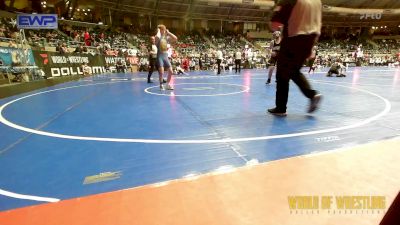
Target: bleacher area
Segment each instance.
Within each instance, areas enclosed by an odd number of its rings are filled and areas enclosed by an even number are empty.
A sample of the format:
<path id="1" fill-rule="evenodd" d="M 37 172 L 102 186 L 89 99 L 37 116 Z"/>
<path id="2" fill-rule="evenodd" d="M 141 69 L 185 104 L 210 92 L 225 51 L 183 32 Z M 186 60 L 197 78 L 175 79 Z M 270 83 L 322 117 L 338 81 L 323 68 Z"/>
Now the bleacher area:
<path id="1" fill-rule="evenodd" d="M 58 30 L 26 30 L 22 32 L 15 27 L 15 19 L 3 16 L 0 20 L 0 39 L 1 57 L 0 84 L 24 82 L 62 76 L 85 75 L 116 71 L 116 63 L 122 63 L 123 72 L 147 71 L 150 43 L 149 39 L 156 32 L 141 32 L 108 28 L 107 26 L 62 20 Z M 221 50 L 224 57 L 222 64 L 227 70 L 233 65 L 234 55 L 238 50 L 242 52 L 242 68 L 266 68 L 269 57 L 270 33 L 266 31 L 237 35 L 223 35 L 219 33 L 205 35 L 204 33 L 179 34 L 177 43 L 171 43 L 169 51 L 172 64 L 176 73 L 178 66 L 186 71 L 197 70 L 214 70 L 216 62 L 216 51 Z M 318 50 L 317 61 L 320 67 L 329 67 L 333 61 L 341 61 L 353 66 L 360 65 L 389 66 L 399 61 L 400 39 L 385 39 L 381 37 L 374 40 L 363 41 L 345 38 L 322 40 L 318 43 Z M 361 58 L 355 55 L 358 48 L 362 49 L 363 54 Z"/>

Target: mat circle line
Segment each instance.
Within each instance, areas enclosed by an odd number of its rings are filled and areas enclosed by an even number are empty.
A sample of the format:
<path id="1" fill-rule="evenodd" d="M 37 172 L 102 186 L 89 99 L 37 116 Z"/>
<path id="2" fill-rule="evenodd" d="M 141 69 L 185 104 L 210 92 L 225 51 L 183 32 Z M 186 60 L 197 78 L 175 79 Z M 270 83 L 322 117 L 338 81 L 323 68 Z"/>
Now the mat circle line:
<path id="1" fill-rule="evenodd" d="M 88 141 L 111 142 L 141 143 L 168 144 L 202 144 L 223 143 L 242 142 L 266 140 L 295 137 L 311 135 L 334 132 L 351 129 L 365 125 L 382 117 L 391 111 L 391 105 L 389 101 L 381 96 L 372 92 L 358 88 L 335 84 L 320 82 L 322 81 L 314 81 L 318 83 L 323 83 L 327 85 L 337 86 L 360 91 L 376 97 L 380 99 L 385 103 L 385 107 L 382 111 L 375 115 L 359 122 L 349 125 L 340 127 L 324 129 L 312 131 L 273 135 L 251 137 L 235 138 L 211 139 L 186 140 L 178 139 L 146 139 L 124 138 L 111 138 L 105 137 L 83 136 L 68 135 L 43 131 L 33 129 L 16 124 L 8 120 L 3 116 L 3 112 L 6 107 L 23 99 L 42 94 L 47 93 L 81 87 L 89 86 L 112 83 L 118 83 L 116 82 L 109 82 L 93 84 L 73 86 L 69 87 L 40 92 L 15 99 L 4 104 L 0 108 L 0 122 L 15 129 L 39 135 L 57 138 Z"/>

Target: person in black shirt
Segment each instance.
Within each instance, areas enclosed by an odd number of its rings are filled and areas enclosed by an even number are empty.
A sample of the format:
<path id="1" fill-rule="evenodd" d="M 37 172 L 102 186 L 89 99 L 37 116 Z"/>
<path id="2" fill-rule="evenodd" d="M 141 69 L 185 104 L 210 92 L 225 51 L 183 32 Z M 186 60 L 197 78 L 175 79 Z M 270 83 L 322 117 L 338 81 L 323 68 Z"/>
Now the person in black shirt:
<path id="1" fill-rule="evenodd" d="M 125 73 L 126 66 L 125 66 L 124 62 L 120 59 L 119 59 L 116 64 L 116 69 L 118 73 L 121 72 L 121 73 Z"/>
<path id="2" fill-rule="evenodd" d="M 157 47 L 155 44 L 155 37 L 153 36 L 150 37 L 151 45 L 148 50 L 149 54 L 149 68 L 147 80 L 147 83 L 152 83 L 151 78 L 151 76 L 154 70 L 157 69 L 158 69 L 156 65 L 157 61 Z"/>
<path id="3" fill-rule="evenodd" d="M 270 84 L 274 69 L 275 69 L 277 61 L 278 55 L 280 49 L 281 37 L 281 32 L 279 31 L 275 31 L 273 34 L 274 39 L 272 40 L 270 44 L 270 48 L 271 54 L 270 59 L 268 63 L 269 64 L 268 71 L 268 78 L 266 82 L 266 84 Z"/>

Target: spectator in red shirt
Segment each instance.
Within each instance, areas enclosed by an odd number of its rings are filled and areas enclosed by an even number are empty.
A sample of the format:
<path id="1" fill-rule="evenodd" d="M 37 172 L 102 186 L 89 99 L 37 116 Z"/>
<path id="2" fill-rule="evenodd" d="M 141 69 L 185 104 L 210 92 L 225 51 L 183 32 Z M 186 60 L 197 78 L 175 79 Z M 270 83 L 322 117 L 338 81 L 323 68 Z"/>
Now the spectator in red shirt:
<path id="1" fill-rule="evenodd" d="M 89 32 L 86 30 L 84 34 L 84 41 L 86 46 L 91 46 L 91 38 Z"/>
<path id="2" fill-rule="evenodd" d="M 185 57 L 182 62 L 182 66 L 185 71 L 188 71 L 189 69 L 189 59 L 186 57 Z"/>

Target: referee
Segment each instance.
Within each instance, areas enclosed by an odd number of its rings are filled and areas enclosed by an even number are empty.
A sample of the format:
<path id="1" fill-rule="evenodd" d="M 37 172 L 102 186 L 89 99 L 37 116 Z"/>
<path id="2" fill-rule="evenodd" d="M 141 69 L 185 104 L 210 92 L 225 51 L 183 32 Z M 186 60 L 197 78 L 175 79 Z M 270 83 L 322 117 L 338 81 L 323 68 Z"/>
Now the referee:
<path id="1" fill-rule="evenodd" d="M 155 44 L 155 38 L 156 37 L 152 36 L 150 38 L 151 43 L 151 47 L 149 49 L 149 70 L 147 79 L 147 83 L 152 83 L 151 78 L 151 76 L 154 70 L 157 69 L 156 63 L 157 59 L 157 50 L 158 50 L 156 45 Z"/>
<path id="2" fill-rule="evenodd" d="M 321 0 L 280 0 L 277 4 L 274 10 L 271 21 L 271 26 L 272 30 L 277 31 L 283 29 L 283 37 L 281 42 L 280 51 L 278 55 L 277 68 L 277 84 L 275 108 L 268 109 L 268 112 L 277 116 L 286 116 L 286 112 L 289 92 L 289 84 L 290 78 L 297 85 L 305 96 L 310 99 L 310 104 L 308 109 L 308 113 L 314 112 L 318 107 L 321 99 L 321 95 L 311 88 L 310 84 L 300 70 L 307 58 L 311 55 L 313 46 L 315 45 L 321 32 L 322 20 L 322 7 Z"/>

